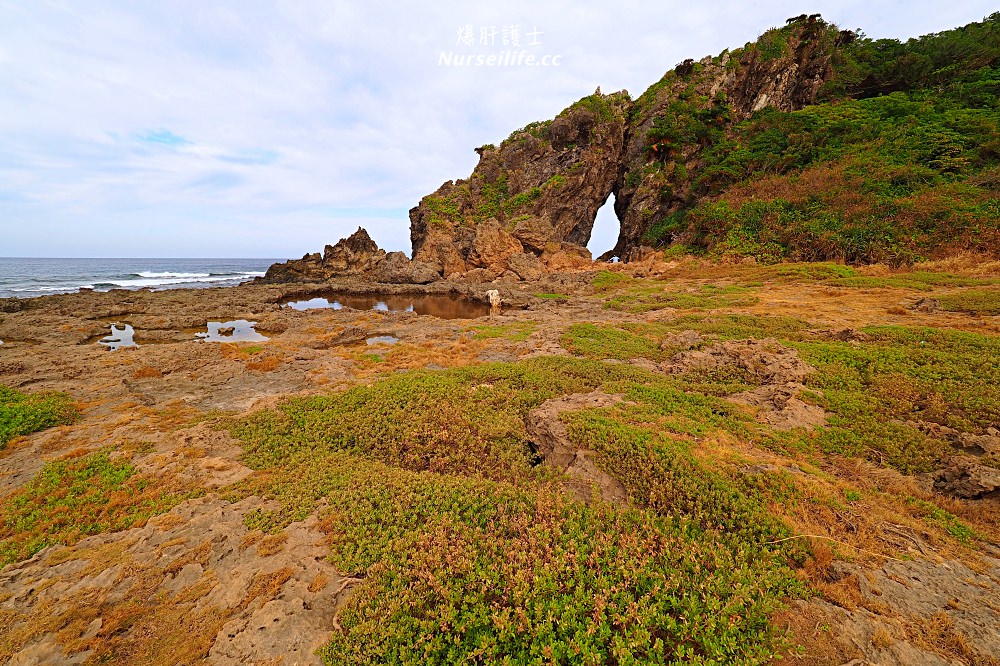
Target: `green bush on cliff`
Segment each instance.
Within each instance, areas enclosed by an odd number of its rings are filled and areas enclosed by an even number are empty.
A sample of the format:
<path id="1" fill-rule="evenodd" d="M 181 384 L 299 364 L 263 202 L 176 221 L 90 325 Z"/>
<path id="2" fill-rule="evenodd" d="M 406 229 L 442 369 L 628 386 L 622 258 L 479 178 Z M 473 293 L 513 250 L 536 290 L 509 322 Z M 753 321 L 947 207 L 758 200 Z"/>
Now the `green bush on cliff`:
<path id="1" fill-rule="evenodd" d="M 0 385 L 0 450 L 15 437 L 28 434 L 54 426 L 71 423 L 77 417 L 77 412 L 68 396 L 61 393 L 28 394 Z"/>
<path id="2" fill-rule="evenodd" d="M 991 252 L 1000 245 L 1000 123 L 1000 12 L 979 23 L 905 42 L 859 38 L 835 49 L 834 76 L 823 91 L 824 102 L 792 113 L 766 108 L 733 127 L 723 121 L 724 137 L 702 118 L 707 109 L 677 97 L 650 130 L 651 159 L 673 157 L 678 146 L 698 145 L 698 157 L 684 183 L 691 189 L 681 207 L 655 219 L 646 239 L 664 245 L 677 240 L 722 256 L 752 256 L 768 264 L 786 259 L 908 263 L 955 247 Z M 753 47 L 763 53 L 776 50 L 784 31 L 770 31 Z"/>

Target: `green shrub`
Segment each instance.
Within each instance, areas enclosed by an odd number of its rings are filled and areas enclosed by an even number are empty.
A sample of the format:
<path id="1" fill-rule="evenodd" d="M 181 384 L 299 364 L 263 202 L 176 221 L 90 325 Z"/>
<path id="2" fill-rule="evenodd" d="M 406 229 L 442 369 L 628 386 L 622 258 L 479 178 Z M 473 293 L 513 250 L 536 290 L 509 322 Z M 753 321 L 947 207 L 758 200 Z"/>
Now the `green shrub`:
<path id="1" fill-rule="evenodd" d="M 25 435 L 57 425 L 72 423 L 78 414 L 69 397 L 61 393 L 28 394 L 0 385 L 0 450 L 14 437 Z"/>

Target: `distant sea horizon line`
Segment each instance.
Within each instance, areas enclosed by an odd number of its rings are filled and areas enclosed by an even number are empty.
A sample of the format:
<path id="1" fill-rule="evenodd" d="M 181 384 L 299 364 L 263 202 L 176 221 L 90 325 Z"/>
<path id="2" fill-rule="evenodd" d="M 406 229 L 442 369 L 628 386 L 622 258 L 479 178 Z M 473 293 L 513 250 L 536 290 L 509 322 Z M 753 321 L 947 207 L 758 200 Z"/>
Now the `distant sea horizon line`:
<path id="1" fill-rule="evenodd" d="M 90 291 L 102 292 L 117 289 L 137 290 L 142 289 L 161 290 L 183 288 L 200 288 L 233 286 L 263 275 L 271 265 L 285 259 L 258 257 L 251 258 L 237 257 L 0 257 L 0 297 L 26 298 L 51 294 Z"/>

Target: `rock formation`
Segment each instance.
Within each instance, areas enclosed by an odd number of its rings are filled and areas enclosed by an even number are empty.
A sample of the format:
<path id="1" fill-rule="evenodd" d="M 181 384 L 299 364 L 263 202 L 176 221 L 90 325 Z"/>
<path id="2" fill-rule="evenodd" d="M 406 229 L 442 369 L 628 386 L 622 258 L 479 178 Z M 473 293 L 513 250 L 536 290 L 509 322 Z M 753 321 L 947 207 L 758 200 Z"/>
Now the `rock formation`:
<path id="1" fill-rule="evenodd" d="M 327 245 L 322 253 L 305 254 L 302 259 L 273 264 L 268 269 L 264 277 L 255 281 L 262 283 L 297 282 L 321 282 L 336 277 L 359 274 L 364 274 L 376 282 L 395 283 L 426 284 L 439 278 L 439 273 L 431 266 L 418 262 L 412 262 L 401 252 L 386 253 L 371 239 L 366 230 L 359 227 L 355 233 L 333 246 Z"/>
<path id="2" fill-rule="evenodd" d="M 766 32 L 757 42 L 713 58 L 683 61 L 633 101 L 626 91 L 604 95 L 599 90 L 569 106 L 552 120 L 535 122 L 515 131 L 498 146 L 488 144 L 476 149 L 481 158 L 469 178 L 446 182 L 409 211 L 413 262 L 400 253 L 384 254 L 362 229 L 320 254 L 272 266 L 261 282 L 316 281 L 361 272 L 383 282 L 423 282 L 459 275 L 472 282 L 488 282 L 502 276 L 532 281 L 547 272 L 587 268 L 592 264 L 588 244 L 598 210 L 613 193 L 621 230 L 616 246 L 600 258 L 638 259 L 647 251 L 642 242 L 651 227 L 705 193 L 696 191 L 702 151 L 724 140 L 732 125 L 767 107 L 792 112 L 816 101 L 821 85 L 833 75 L 833 55 L 843 40 L 836 28 L 815 15 L 795 18 L 788 26 Z"/>
<path id="3" fill-rule="evenodd" d="M 551 258 L 561 266 L 580 264 L 581 251 L 588 243 L 597 211 L 612 192 L 625 142 L 626 113 L 631 100 L 625 91 L 606 95 L 597 92 L 569 106 L 553 120 L 533 123 L 515 132 L 498 147 L 489 145 L 477 149 L 481 159 L 469 179 L 447 182 L 410 211 L 413 259 L 433 265 L 445 276 L 481 268 L 499 275 L 511 268 L 511 258 L 525 253 L 540 258 L 546 267 L 552 269 Z M 531 270 L 527 263 L 518 260 L 516 272 Z"/>
<path id="4" fill-rule="evenodd" d="M 626 91 L 603 96 L 599 91 L 573 104 L 551 121 L 535 122 L 511 134 L 498 148 L 490 144 L 477 149 L 481 159 L 469 179 L 447 182 L 410 211 L 413 257 L 437 268 L 445 276 L 481 269 L 493 274 L 508 272 L 521 276 L 525 263 L 516 256 L 526 254 L 541 258 L 546 269 L 557 270 L 583 265 L 579 259 L 566 262 L 567 255 L 578 256 L 589 240 L 597 212 L 612 193 L 622 232 L 615 247 L 603 256 L 628 260 L 641 248 L 643 238 L 654 222 L 679 209 L 689 196 L 702 149 L 725 135 L 727 128 L 767 106 L 790 112 L 815 102 L 821 85 L 832 76 L 831 60 L 839 32 L 814 15 L 765 34 L 759 42 L 717 57 L 681 63 L 633 102 Z"/>
<path id="5" fill-rule="evenodd" d="M 693 195 L 692 184 L 698 175 L 699 157 L 704 149 L 723 137 L 728 127 L 767 107 L 788 111 L 797 110 L 815 102 L 821 85 L 833 75 L 832 56 L 836 47 L 837 29 L 813 16 L 781 30 L 769 31 L 756 43 L 715 58 L 707 57 L 696 63 L 682 63 L 650 88 L 630 107 L 627 140 L 614 189 L 616 213 L 622 225 L 617 245 L 603 257 L 618 256 L 625 260 L 642 245 L 643 238 L 655 222 L 676 211 Z"/>

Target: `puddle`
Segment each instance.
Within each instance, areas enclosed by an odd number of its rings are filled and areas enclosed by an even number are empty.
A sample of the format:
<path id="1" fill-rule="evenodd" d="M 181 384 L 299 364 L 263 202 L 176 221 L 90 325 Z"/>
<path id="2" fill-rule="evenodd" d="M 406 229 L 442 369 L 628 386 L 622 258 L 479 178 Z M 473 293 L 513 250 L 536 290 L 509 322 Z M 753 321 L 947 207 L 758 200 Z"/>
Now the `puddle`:
<path id="1" fill-rule="evenodd" d="M 326 296 L 316 297 L 306 300 L 289 301 L 283 304 L 296 310 L 304 310 L 321 308 L 339 310 L 345 308 L 357 310 L 371 310 L 385 312 L 414 312 L 421 315 L 429 315 L 444 319 L 473 319 L 491 314 L 489 304 L 476 302 L 468 299 L 441 295 L 356 295 L 331 294 Z"/>
<path id="2" fill-rule="evenodd" d="M 390 344 L 394 344 L 399 342 L 399 338 L 389 335 L 383 336 L 378 336 L 367 338 L 366 341 L 367 345 Z"/>
<path id="3" fill-rule="evenodd" d="M 118 328 L 112 323 L 110 335 L 100 340 L 99 344 L 106 347 L 112 351 L 124 348 L 138 347 L 139 345 L 134 342 L 134 328 L 130 325 L 124 323 L 123 328 Z"/>
<path id="4" fill-rule="evenodd" d="M 235 320 L 226 322 L 207 322 L 207 332 L 196 333 L 196 337 L 209 342 L 262 342 L 271 339 L 257 332 L 254 328 L 257 322 L 251 322 L 247 320 Z"/>

